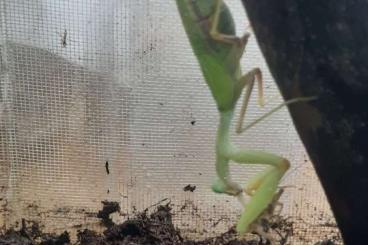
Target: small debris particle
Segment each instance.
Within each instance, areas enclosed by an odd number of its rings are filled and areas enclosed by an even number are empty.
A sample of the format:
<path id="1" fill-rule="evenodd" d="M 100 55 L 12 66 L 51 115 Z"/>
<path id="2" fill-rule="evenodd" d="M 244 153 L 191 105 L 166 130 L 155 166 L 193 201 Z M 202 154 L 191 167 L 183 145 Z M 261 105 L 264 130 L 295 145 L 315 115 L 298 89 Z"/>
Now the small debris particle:
<path id="1" fill-rule="evenodd" d="M 67 30 L 65 29 L 63 34 L 62 35 L 61 40 L 61 44 L 64 49 L 67 45 Z"/>
<path id="2" fill-rule="evenodd" d="M 189 184 L 187 185 L 182 189 L 186 192 L 190 191 L 191 192 L 195 192 L 193 191 L 197 188 L 196 187 L 195 185 L 191 185 Z"/>
<path id="3" fill-rule="evenodd" d="M 110 172 L 109 167 L 109 162 L 107 161 L 106 160 L 105 165 L 106 172 L 109 176 Z"/>
<path id="4" fill-rule="evenodd" d="M 194 126 L 196 122 L 196 120 L 192 120 L 191 122 L 191 126 L 192 124 Z"/>

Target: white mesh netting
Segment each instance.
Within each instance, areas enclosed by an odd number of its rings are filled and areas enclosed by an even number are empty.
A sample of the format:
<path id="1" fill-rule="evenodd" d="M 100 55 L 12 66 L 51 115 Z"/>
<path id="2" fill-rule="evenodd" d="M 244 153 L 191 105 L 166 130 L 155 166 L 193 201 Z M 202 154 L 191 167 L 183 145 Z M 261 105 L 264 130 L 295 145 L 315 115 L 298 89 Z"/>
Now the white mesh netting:
<path id="1" fill-rule="evenodd" d="M 218 116 L 214 102 L 203 79 L 182 27 L 174 1 L 156 0 L 113 0 L 109 1 L 89 0 L 62 1 L 44 0 L 31 1 L 15 0 L 1 0 L 0 5 L 0 73 L 0 205 L 0 224 L 6 229 L 25 217 L 47 224 L 45 230 L 57 232 L 82 226 L 94 227 L 98 221 L 90 214 L 100 209 L 102 199 L 120 201 L 123 212 L 131 213 L 134 207 L 140 211 L 167 197 L 175 206 L 175 223 L 187 237 L 201 238 L 226 231 L 235 222 L 241 208 L 234 198 L 210 192 L 210 185 L 214 177 L 214 142 Z M 244 148 L 261 149 L 282 155 L 290 159 L 292 168 L 283 180 L 282 185 L 291 185 L 282 197 L 284 216 L 291 216 L 294 221 L 293 244 L 311 244 L 321 239 L 338 235 L 329 207 L 311 164 L 297 135 L 285 108 L 242 135 L 233 139 Z M 281 98 L 253 37 L 243 58 L 244 71 L 259 66 L 264 72 L 266 98 L 277 97 L 261 110 L 252 100 L 247 117 L 248 121 L 257 118 L 281 102 Z M 262 168 L 258 166 L 231 166 L 235 179 L 243 183 Z M 244 11 L 240 2 L 231 0 L 229 4 L 237 23 L 239 34 L 246 28 Z M 197 186 L 193 193 L 182 190 L 188 184 Z M 109 166 L 109 173 L 105 170 L 107 161 Z"/>

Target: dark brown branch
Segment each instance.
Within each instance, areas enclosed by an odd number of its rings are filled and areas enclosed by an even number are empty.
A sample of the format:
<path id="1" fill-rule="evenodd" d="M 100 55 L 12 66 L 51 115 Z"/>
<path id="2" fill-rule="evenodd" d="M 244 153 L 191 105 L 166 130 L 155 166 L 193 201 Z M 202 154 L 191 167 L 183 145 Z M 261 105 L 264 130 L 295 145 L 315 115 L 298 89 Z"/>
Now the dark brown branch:
<path id="1" fill-rule="evenodd" d="M 318 96 L 318 100 L 308 103 L 293 104 L 289 107 L 294 123 L 311 158 L 328 198 L 345 241 L 346 245 L 368 244 L 367 230 L 368 226 L 368 1 L 358 0 L 325 0 L 321 1 L 309 0 L 287 0 L 283 1 L 273 0 L 242 0 L 246 9 L 258 41 L 272 73 L 283 95 L 286 100 L 301 96 Z"/>

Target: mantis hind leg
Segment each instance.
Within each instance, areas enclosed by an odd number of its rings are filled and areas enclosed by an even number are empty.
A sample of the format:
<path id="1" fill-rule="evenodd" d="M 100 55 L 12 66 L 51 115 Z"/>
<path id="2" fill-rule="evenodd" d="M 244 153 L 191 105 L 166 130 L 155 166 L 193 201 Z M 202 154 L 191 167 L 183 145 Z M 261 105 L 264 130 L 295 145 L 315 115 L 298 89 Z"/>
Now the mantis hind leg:
<path id="1" fill-rule="evenodd" d="M 230 153 L 227 157 L 235 162 L 243 164 L 264 164 L 269 165 L 265 172 L 259 174 L 250 182 L 245 190 L 251 194 L 251 200 L 245 205 L 245 209 L 240 218 L 237 226 L 237 230 L 241 235 L 248 231 L 250 225 L 257 221 L 259 217 L 273 201 L 279 182 L 287 170 L 289 169 L 290 165 L 288 160 L 284 158 L 267 152 L 247 150 L 238 150 L 236 149 Z"/>

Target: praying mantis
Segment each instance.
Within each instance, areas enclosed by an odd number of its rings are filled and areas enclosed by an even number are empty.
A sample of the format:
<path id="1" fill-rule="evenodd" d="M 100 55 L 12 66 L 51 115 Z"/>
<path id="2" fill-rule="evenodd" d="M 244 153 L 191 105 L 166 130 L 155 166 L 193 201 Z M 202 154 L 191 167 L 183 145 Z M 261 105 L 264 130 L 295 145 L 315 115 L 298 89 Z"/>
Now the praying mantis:
<path id="1" fill-rule="evenodd" d="M 279 199 L 279 196 L 275 199 L 279 182 L 290 167 L 289 161 L 285 158 L 268 152 L 252 150 L 240 149 L 230 141 L 230 130 L 235 108 L 243 90 L 245 89 L 244 99 L 240 114 L 240 119 L 236 127 L 236 132 L 240 134 L 282 107 L 291 103 L 310 100 L 312 98 L 296 98 L 283 103 L 254 122 L 244 127 L 244 118 L 252 90 L 256 81 L 258 85 L 258 102 L 259 106 L 264 106 L 262 71 L 257 67 L 244 74 L 241 72 L 240 62 L 250 35 L 247 31 L 242 37 L 236 37 L 234 23 L 231 13 L 223 0 L 176 0 L 177 5 L 184 28 L 194 53 L 198 60 L 202 73 L 216 103 L 220 117 L 215 145 L 216 159 L 216 169 L 217 179 L 212 186 L 212 191 L 238 197 L 244 207 L 242 214 L 237 224 L 236 229 L 239 234 L 245 234 L 260 216 L 264 214 L 269 206 Z M 229 165 L 230 161 L 242 164 L 265 164 L 267 168 L 250 180 L 244 189 L 231 179 Z M 244 203 L 244 194 L 250 195 L 249 203 Z"/>

